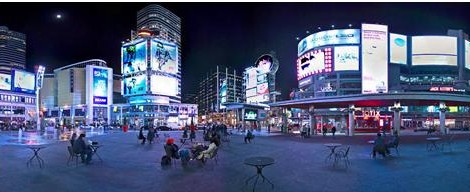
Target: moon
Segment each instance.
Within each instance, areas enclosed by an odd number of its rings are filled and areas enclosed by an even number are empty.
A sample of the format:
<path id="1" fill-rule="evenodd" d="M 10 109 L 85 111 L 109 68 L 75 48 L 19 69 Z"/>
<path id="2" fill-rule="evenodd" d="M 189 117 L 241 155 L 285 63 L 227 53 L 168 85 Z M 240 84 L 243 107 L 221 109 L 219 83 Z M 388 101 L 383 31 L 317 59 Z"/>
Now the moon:
<path id="1" fill-rule="evenodd" d="M 56 17 L 57 19 L 61 19 L 62 17 L 62 15 L 61 14 L 57 14 Z"/>

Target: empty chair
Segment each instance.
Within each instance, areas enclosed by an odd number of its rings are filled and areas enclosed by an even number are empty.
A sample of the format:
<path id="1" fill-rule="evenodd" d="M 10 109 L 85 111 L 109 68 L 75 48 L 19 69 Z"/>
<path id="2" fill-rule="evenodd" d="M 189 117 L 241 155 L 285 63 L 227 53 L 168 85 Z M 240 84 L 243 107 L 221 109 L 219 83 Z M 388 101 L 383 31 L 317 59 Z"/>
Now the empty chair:
<path id="1" fill-rule="evenodd" d="M 335 157 L 334 155 L 335 160 L 334 164 L 336 165 L 338 162 L 339 161 L 343 160 L 347 169 L 350 164 L 350 162 L 348 156 L 350 150 L 350 146 L 348 146 L 345 150 L 344 148 L 339 150 L 335 151 Z"/>
<path id="2" fill-rule="evenodd" d="M 69 163 L 75 159 L 76 162 L 76 166 L 78 166 L 78 165 L 80 154 L 76 153 L 73 152 L 72 146 L 67 146 L 67 149 L 69 153 L 69 158 L 67 162 L 67 165 L 69 165 Z"/>
<path id="3" fill-rule="evenodd" d="M 446 144 L 449 148 L 449 151 L 452 151 L 452 146 L 454 142 L 454 140 L 455 134 L 451 134 L 451 135 L 447 137 L 447 138 L 442 144 L 442 151 L 444 151 L 444 147 Z"/>

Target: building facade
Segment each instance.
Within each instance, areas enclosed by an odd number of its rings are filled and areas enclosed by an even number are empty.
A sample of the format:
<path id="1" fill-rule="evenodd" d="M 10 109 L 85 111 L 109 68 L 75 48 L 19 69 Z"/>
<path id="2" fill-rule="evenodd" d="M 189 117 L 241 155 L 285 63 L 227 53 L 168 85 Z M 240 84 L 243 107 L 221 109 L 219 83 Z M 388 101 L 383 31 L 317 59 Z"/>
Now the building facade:
<path id="1" fill-rule="evenodd" d="M 92 59 L 68 65 L 54 70 L 53 74 L 44 74 L 43 86 L 40 91 L 40 109 L 43 114 L 43 124 L 48 126 L 59 125 L 72 125 L 110 124 L 110 107 L 113 103 L 113 94 L 114 90 L 113 81 L 113 70 L 107 67 L 106 61 L 98 59 Z"/>
<path id="2" fill-rule="evenodd" d="M 26 59 L 26 35 L 22 33 L 13 31 L 8 29 L 8 27 L 4 26 L 0 26 L 0 73 L 10 74 L 12 68 L 25 69 Z"/>
<path id="3" fill-rule="evenodd" d="M 470 89 L 469 85 L 470 75 L 470 59 L 469 55 L 470 45 L 467 35 L 461 30 L 448 30 L 447 35 L 410 36 L 388 32 L 387 25 L 363 24 L 360 29 L 338 29 L 318 32 L 310 35 L 301 40 L 298 45 L 298 57 L 296 65 L 299 85 L 297 91 L 291 94 L 291 101 L 284 101 L 271 105 L 275 107 L 290 107 L 299 108 L 292 110 L 291 117 L 292 123 L 302 126 L 306 124 L 313 125 L 312 133 L 316 130 L 320 131 L 325 126 L 329 128 L 334 126 L 339 130 L 343 130 L 351 135 L 355 132 L 376 132 L 380 130 L 393 130 L 397 131 L 408 128 L 416 130 L 439 129 L 443 132 L 447 129 L 464 129 L 470 127 L 469 114 Z"/>

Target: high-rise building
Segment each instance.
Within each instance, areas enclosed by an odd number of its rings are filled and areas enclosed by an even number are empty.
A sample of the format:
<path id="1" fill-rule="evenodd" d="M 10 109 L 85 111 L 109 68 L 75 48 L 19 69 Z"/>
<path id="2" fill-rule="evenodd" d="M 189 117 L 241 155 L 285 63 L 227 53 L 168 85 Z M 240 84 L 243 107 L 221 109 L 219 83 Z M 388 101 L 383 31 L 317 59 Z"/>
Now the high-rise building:
<path id="1" fill-rule="evenodd" d="M 5 26 L 0 26 L 0 72 L 10 74 L 12 68 L 16 68 L 23 69 L 25 68 L 26 58 L 26 36 L 25 34 L 10 30 Z"/>
<path id="2" fill-rule="evenodd" d="M 229 72 L 228 68 L 220 70 L 218 66 L 216 72 L 209 75 L 199 83 L 198 95 L 197 99 L 199 114 L 209 114 L 215 112 L 222 112 L 225 108 L 224 103 L 228 103 L 243 102 L 243 77 L 236 74 L 236 70 Z"/>
<path id="3" fill-rule="evenodd" d="M 169 41 L 175 41 L 179 48 L 181 44 L 181 19 L 173 13 L 167 9 L 159 5 L 155 4 L 151 4 L 140 10 L 137 14 L 137 30 L 141 30 L 143 29 L 151 31 L 155 35 L 159 37 L 157 38 L 163 39 Z"/>

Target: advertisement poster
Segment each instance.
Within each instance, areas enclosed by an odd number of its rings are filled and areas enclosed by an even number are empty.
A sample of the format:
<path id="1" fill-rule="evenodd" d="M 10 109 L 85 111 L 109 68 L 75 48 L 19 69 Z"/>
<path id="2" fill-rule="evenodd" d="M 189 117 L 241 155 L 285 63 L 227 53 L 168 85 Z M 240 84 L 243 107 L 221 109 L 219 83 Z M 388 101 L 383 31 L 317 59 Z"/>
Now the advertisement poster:
<path id="1" fill-rule="evenodd" d="M 220 101 L 221 104 L 227 102 L 227 81 L 225 78 L 220 85 L 219 95 L 221 100 Z"/>
<path id="2" fill-rule="evenodd" d="M 359 47 L 357 46 L 340 46 L 334 48 L 334 55 L 335 53 L 334 61 L 335 65 L 334 66 L 334 71 L 344 71 L 351 70 L 355 71 L 359 70 Z"/>
<path id="3" fill-rule="evenodd" d="M 388 26 L 384 25 L 372 24 L 362 24 L 362 94 L 377 93 L 384 93 L 388 92 Z"/>
<path id="4" fill-rule="evenodd" d="M 260 95 L 269 94 L 268 83 L 265 83 L 257 85 L 257 94 Z"/>
<path id="5" fill-rule="evenodd" d="M 147 79 L 145 75 L 138 75 L 140 76 L 129 77 L 124 79 L 123 87 L 124 95 L 130 95 L 145 94 L 147 91 Z"/>
<path id="6" fill-rule="evenodd" d="M 256 66 L 258 70 L 258 73 L 261 74 L 269 73 L 271 69 L 273 61 L 273 58 L 269 55 L 262 55 L 257 61 Z"/>
<path id="7" fill-rule="evenodd" d="M 164 73 L 171 74 L 177 74 L 178 70 L 178 49 L 176 44 L 174 43 L 170 43 L 165 41 L 154 39 L 151 42 L 151 64 L 152 70 L 160 71 Z"/>
<path id="8" fill-rule="evenodd" d="M 466 40 L 465 41 L 465 68 L 470 69 L 470 52 L 469 54 L 470 48 L 470 41 Z"/>
<path id="9" fill-rule="evenodd" d="M 146 41 L 145 41 L 132 45 L 126 45 L 122 47 L 122 71 L 123 75 L 131 74 L 137 72 L 141 71 L 145 71 L 147 67 L 147 62 L 146 54 L 147 56 L 146 50 L 147 52 L 146 45 Z"/>
<path id="10" fill-rule="evenodd" d="M 108 70 L 106 69 L 93 68 L 93 103 L 96 104 L 101 104 L 105 105 L 107 104 L 108 86 Z"/>
<path id="11" fill-rule="evenodd" d="M 0 89 L 3 90 L 11 90 L 11 75 L 7 74 L 0 74 Z"/>
<path id="12" fill-rule="evenodd" d="M 328 45 L 351 44 L 360 44 L 360 29 L 340 29 L 338 30 L 331 30 L 323 31 L 316 33 L 310 35 L 300 41 L 298 45 L 298 56 L 302 55 L 305 52 L 311 49 L 322 46 Z"/>
<path id="13" fill-rule="evenodd" d="M 314 50 L 308 52 L 297 59 L 297 70 L 298 80 L 312 75 L 315 74 L 330 72 L 332 71 L 332 61 L 333 57 L 332 52 L 332 48 L 322 48 L 324 49 Z"/>
<path id="14" fill-rule="evenodd" d="M 407 36 L 398 34 L 390 33 L 390 63 L 403 64 L 407 65 Z"/>
<path id="15" fill-rule="evenodd" d="M 152 75 L 151 78 L 151 92 L 155 94 L 170 96 L 176 96 L 178 93 L 178 81 L 176 78 L 164 76 L 156 75 Z"/>
<path id="16" fill-rule="evenodd" d="M 13 91 L 21 92 L 26 93 L 35 93 L 35 75 L 32 73 L 27 72 L 18 70 L 14 70 L 12 74 L 13 74 Z"/>
<path id="17" fill-rule="evenodd" d="M 246 74 L 247 74 L 247 80 L 246 89 L 250 89 L 251 88 L 256 87 L 257 83 L 257 70 L 256 68 L 252 68 L 248 70 Z"/>
<path id="18" fill-rule="evenodd" d="M 457 37 L 441 36 L 412 36 L 412 65 L 444 65 L 457 66 Z"/>

